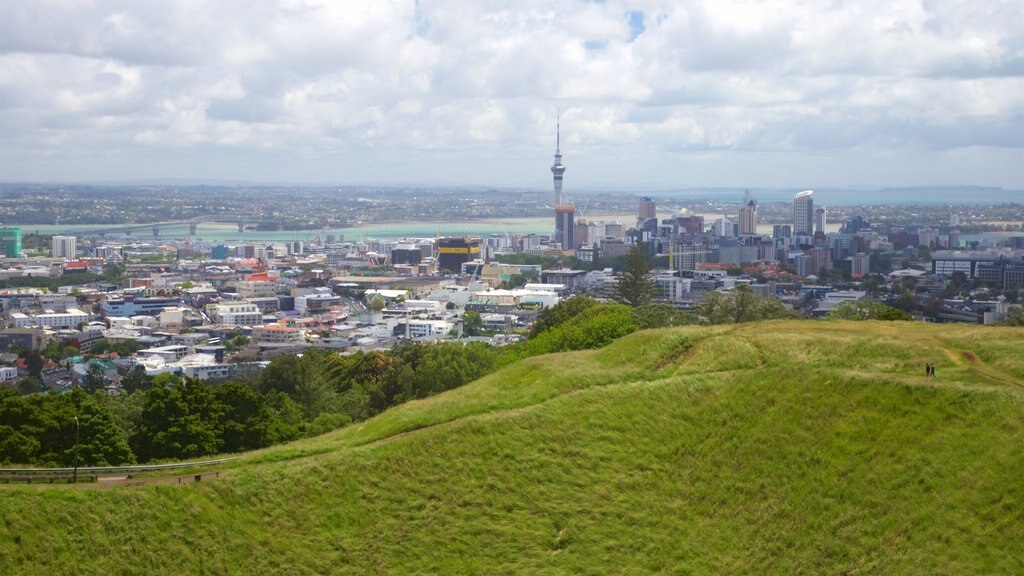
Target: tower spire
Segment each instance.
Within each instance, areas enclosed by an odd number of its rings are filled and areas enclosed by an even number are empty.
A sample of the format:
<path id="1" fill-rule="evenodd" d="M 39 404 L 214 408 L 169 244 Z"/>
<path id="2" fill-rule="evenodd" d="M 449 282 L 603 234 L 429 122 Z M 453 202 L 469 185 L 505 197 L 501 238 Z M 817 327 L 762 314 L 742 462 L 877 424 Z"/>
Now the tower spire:
<path id="1" fill-rule="evenodd" d="M 550 169 L 553 175 L 555 198 L 555 206 L 561 205 L 561 195 L 563 175 L 566 168 L 562 163 L 561 159 L 560 144 L 560 118 L 556 116 L 556 149 L 554 157 L 554 162 Z M 560 115 L 560 110 L 558 114 Z"/>

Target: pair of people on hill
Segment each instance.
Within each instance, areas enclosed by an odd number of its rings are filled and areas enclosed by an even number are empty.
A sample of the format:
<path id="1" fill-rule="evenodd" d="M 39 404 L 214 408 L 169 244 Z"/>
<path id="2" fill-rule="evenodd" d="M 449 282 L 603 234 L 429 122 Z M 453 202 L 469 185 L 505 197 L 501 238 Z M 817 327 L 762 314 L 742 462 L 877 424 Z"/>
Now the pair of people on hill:
<path id="1" fill-rule="evenodd" d="M 927 363 L 926 366 L 926 377 L 933 378 L 935 377 L 935 365 L 931 363 Z"/>

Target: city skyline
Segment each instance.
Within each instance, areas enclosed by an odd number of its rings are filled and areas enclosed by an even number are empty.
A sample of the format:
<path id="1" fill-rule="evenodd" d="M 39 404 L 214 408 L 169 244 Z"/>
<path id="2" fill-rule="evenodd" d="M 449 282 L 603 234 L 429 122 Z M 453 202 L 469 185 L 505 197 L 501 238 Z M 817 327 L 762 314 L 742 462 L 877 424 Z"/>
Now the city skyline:
<path id="1" fill-rule="evenodd" d="M 561 122 L 563 143 L 572 150 L 572 181 L 565 191 L 606 188 L 633 190 L 744 186 L 815 188 L 862 186 L 976 185 L 1024 189 L 1024 39 L 1024 7 L 1018 3 L 815 3 L 757 4 L 656 2 L 652 1 L 541 4 L 378 2 L 367 3 L 255 2 L 214 4 L 30 3 L 6 6 L 0 29 L 0 167 L 6 180 L 48 182 L 190 179 L 196 181 L 513 186 L 548 190 L 552 129 Z"/>

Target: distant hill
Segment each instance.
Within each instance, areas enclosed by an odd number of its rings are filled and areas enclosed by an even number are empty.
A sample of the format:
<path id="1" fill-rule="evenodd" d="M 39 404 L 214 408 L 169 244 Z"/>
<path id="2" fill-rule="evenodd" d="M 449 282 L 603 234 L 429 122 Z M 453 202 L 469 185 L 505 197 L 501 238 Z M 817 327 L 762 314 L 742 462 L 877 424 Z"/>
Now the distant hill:
<path id="1" fill-rule="evenodd" d="M 1024 565 L 1024 330 L 972 326 L 790 321 L 647 331 L 621 338 L 603 349 L 528 358 L 454 391 L 399 406 L 374 419 L 313 439 L 246 454 L 217 479 L 193 484 L 109 488 L 0 486 L 0 574 L 1020 574 Z M 929 361 L 937 365 L 935 380 L 923 376 Z"/>

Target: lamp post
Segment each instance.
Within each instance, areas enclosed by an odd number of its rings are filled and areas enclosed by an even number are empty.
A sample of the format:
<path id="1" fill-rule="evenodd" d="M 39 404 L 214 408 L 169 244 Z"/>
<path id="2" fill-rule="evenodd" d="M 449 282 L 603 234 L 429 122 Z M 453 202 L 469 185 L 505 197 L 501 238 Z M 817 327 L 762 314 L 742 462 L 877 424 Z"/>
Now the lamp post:
<path id="1" fill-rule="evenodd" d="M 79 449 L 80 427 L 80 422 L 78 416 L 75 416 L 74 419 L 76 427 L 75 443 L 74 452 L 74 462 L 73 479 L 73 483 L 77 484 L 77 475 L 78 463 Z"/>

